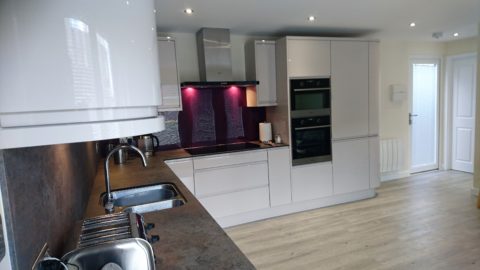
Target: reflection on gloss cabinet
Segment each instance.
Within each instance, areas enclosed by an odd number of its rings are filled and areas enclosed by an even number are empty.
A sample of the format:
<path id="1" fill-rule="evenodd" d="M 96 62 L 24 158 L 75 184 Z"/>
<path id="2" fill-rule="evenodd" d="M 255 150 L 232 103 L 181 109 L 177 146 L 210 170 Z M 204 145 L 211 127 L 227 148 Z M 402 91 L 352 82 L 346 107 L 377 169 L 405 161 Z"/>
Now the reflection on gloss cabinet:
<path id="1" fill-rule="evenodd" d="M 161 88 L 162 104 L 159 108 L 160 111 L 178 111 L 182 110 L 181 94 L 179 76 L 177 65 L 176 46 L 176 40 L 170 37 L 158 37 L 158 50 L 159 64 L 161 83 Z"/>
<path id="2" fill-rule="evenodd" d="M 108 139 L 157 132 L 163 129 L 163 117 L 159 116 L 157 107 L 162 104 L 157 51 L 156 29 L 153 0 L 139 1 L 98 1 L 94 0 L 76 1 L 71 0 L 61 1 L 52 0 L 28 1 L 5 0 L 0 2 L 0 85 L 0 148 L 7 148 Z"/>

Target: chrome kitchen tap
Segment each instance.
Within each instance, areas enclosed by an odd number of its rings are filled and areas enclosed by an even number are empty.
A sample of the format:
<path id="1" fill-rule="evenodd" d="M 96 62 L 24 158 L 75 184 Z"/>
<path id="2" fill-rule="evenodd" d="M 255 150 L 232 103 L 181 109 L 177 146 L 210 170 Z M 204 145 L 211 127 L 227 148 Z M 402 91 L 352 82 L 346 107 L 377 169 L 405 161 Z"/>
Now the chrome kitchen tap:
<path id="1" fill-rule="evenodd" d="M 109 160 L 110 158 L 114 153 L 123 149 L 130 149 L 136 151 L 140 156 L 142 160 L 143 166 L 146 167 L 147 165 L 146 158 L 142 151 L 136 147 L 126 144 L 120 144 L 109 152 L 106 157 L 104 163 L 104 173 L 106 189 L 106 201 L 104 205 L 105 211 L 108 213 L 112 213 L 114 208 L 113 197 L 111 191 L 110 181 L 109 168 Z"/>

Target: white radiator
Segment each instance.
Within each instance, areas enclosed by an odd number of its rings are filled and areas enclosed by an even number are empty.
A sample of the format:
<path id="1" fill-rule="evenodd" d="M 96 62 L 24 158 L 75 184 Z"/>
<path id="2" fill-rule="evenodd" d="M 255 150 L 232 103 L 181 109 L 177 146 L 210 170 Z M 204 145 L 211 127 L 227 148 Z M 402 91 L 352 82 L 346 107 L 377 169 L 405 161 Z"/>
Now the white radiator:
<path id="1" fill-rule="evenodd" d="M 402 145 L 400 139 L 382 139 L 380 145 L 380 169 L 381 173 L 395 172 L 399 171 L 401 166 L 403 151 Z"/>

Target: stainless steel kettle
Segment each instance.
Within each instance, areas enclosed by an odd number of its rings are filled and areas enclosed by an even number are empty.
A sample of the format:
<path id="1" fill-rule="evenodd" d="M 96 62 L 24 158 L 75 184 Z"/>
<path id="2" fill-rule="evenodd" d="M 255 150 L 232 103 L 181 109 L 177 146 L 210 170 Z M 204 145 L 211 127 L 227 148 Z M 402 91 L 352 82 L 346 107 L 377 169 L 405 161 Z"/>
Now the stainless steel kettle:
<path id="1" fill-rule="evenodd" d="M 155 148 L 159 146 L 159 141 L 157 137 L 152 134 L 146 134 L 148 135 L 143 135 L 139 137 L 138 142 L 138 146 L 147 157 L 149 156 L 153 156 L 155 151 Z"/>

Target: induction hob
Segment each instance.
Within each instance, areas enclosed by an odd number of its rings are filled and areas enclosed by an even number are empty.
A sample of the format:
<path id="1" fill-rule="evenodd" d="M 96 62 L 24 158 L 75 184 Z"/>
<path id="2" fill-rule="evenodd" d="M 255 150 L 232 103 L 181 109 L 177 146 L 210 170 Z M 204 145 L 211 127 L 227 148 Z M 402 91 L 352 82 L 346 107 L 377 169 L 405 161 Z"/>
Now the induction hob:
<path id="1" fill-rule="evenodd" d="M 185 149 L 189 154 L 194 155 L 202 155 L 219 153 L 228 152 L 242 151 L 246 150 L 257 149 L 261 146 L 257 144 L 244 142 L 245 143 L 239 143 L 225 144 L 206 146 L 190 148 Z"/>

